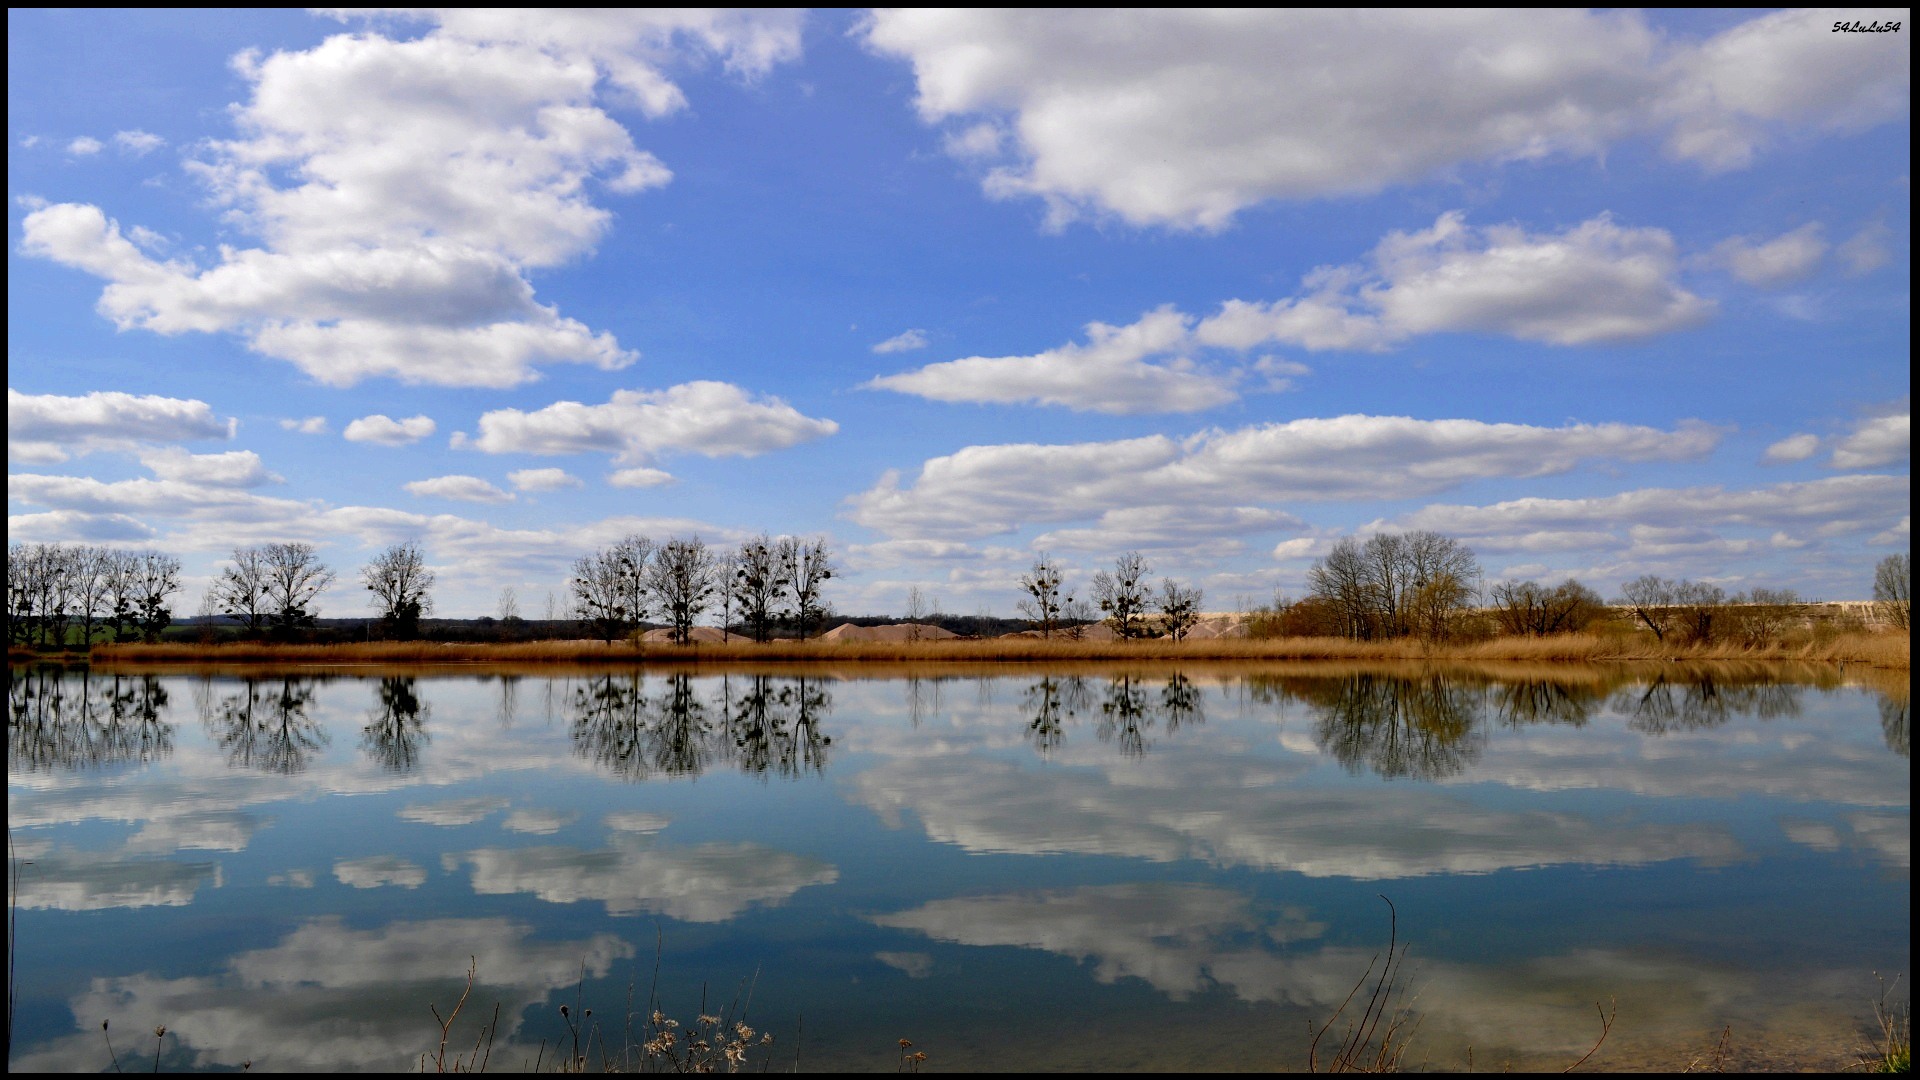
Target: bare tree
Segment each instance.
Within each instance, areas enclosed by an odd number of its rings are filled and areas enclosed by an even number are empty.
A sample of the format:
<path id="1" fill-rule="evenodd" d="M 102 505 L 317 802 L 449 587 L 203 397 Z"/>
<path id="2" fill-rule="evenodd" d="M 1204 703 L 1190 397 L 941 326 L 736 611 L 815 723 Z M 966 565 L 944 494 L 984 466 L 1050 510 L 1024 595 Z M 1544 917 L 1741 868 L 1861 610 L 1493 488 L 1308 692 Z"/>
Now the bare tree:
<path id="1" fill-rule="evenodd" d="M 1570 578 L 1560 585 L 1550 588 L 1533 581 L 1503 582 L 1492 587 L 1489 596 L 1499 628 L 1507 634 L 1540 636 L 1581 631 L 1597 617 L 1605 606 L 1603 600 L 1590 589 Z"/>
<path id="2" fill-rule="evenodd" d="M 380 619 L 387 631 L 404 640 L 417 636 L 421 617 L 432 612 L 433 602 L 430 591 L 435 583 L 435 574 L 426 566 L 423 553 L 417 541 L 409 540 L 388 547 L 362 568 L 361 577 L 366 589 L 373 593 Z"/>
<path id="3" fill-rule="evenodd" d="M 1329 553 L 1310 568 L 1308 576 L 1311 597 L 1324 603 L 1336 613 L 1344 636 L 1356 639 L 1372 639 L 1378 632 L 1372 591 L 1360 544 L 1351 538 L 1342 538 Z"/>
<path id="4" fill-rule="evenodd" d="M 1019 584 L 1025 595 L 1016 605 L 1018 611 L 1041 632 L 1043 638 L 1050 638 L 1059 627 L 1065 606 L 1073 601 L 1073 596 L 1062 596 L 1063 573 L 1047 552 L 1040 552 L 1028 572 L 1020 577 Z"/>
<path id="5" fill-rule="evenodd" d="M 316 599 L 336 578 L 335 572 L 319 561 L 314 546 L 302 542 L 266 544 L 261 550 L 268 608 L 277 628 L 283 633 L 312 625 L 317 613 L 310 609 Z"/>
<path id="6" fill-rule="evenodd" d="M 1873 590 L 1876 613 L 1881 620 L 1903 631 L 1910 630 L 1910 553 L 1901 553 L 1883 558 L 1876 566 Z"/>
<path id="7" fill-rule="evenodd" d="M 1165 630 L 1176 642 L 1184 639 L 1199 619 L 1203 600 L 1202 590 L 1198 587 L 1184 587 L 1167 577 L 1163 582 L 1159 605 Z"/>
<path id="8" fill-rule="evenodd" d="M 910 627 L 908 632 L 910 640 L 918 641 L 922 633 L 921 627 L 928 614 L 928 606 L 921 589 L 917 585 L 909 587 L 904 610 L 904 616 Z"/>
<path id="9" fill-rule="evenodd" d="M 518 599 L 517 590 L 511 586 L 504 586 L 500 591 L 497 603 L 497 616 L 503 624 L 516 624 L 522 621 Z"/>
<path id="10" fill-rule="evenodd" d="M 1667 634 L 1673 627 L 1676 582 L 1653 575 L 1644 575 L 1622 584 L 1619 603 L 1629 609 L 1633 617 L 1655 634 L 1656 640 L 1664 642 Z"/>
<path id="11" fill-rule="evenodd" d="M 83 646 L 91 646 L 96 624 L 109 614 L 109 577 L 112 560 L 106 548 L 92 546 L 77 546 L 71 549 L 70 563 L 76 606 L 81 621 Z"/>
<path id="12" fill-rule="evenodd" d="M 1099 571 L 1092 580 L 1092 592 L 1096 603 L 1117 635 L 1124 640 L 1147 636 L 1148 630 L 1144 619 L 1150 594 L 1146 579 L 1152 571 L 1139 551 L 1129 551 L 1116 558 L 1114 572 Z"/>
<path id="13" fill-rule="evenodd" d="M 251 634 L 260 632 L 266 626 L 270 611 L 267 598 L 267 568 L 262 548 L 235 548 L 230 566 L 223 568 L 213 587 L 217 605 L 221 612 L 239 620 L 245 632 Z"/>
<path id="14" fill-rule="evenodd" d="M 169 605 L 172 594 L 179 591 L 181 564 L 179 558 L 151 551 L 130 553 L 133 567 L 133 608 L 143 639 L 148 642 L 158 641 L 162 633 L 173 622 L 173 614 Z"/>
<path id="15" fill-rule="evenodd" d="M 647 613 L 650 560 L 654 551 L 653 542 L 645 537 L 632 535 L 576 561 L 571 582 L 576 613 L 607 642 L 634 629 Z"/>
<path id="16" fill-rule="evenodd" d="M 825 584 L 834 574 L 829 546 L 823 537 L 808 541 L 786 538 L 781 543 L 781 557 L 794 599 L 794 615 L 802 638 L 810 637 L 814 629 L 828 614 L 829 608 L 823 593 Z"/>
<path id="17" fill-rule="evenodd" d="M 1084 639 L 1090 626 L 1097 622 L 1097 613 L 1091 602 L 1084 597 L 1069 597 L 1062 607 L 1062 620 L 1061 633 L 1071 641 L 1080 641 Z"/>
<path id="18" fill-rule="evenodd" d="M 1481 570 L 1471 550 L 1453 539 L 1431 531 L 1417 531 L 1403 536 L 1405 593 L 1399 605 L 1405 631 L 1436 642 L 1451 635 L 1455 614 L 1472 605 L 1479 588 Z"/>
<path id="19" fill-rule="evenodd" d="M 689 539 L 672 539 L 660 546 L 649 567 L 648 585 L 670 627 L 673 640 L 680 644 L 688 644 L 694 622 L 705 609 L 718 586 L 714 570 L 715 562 L 707 546 L 696 536 Z"/>
<path id="20" fill-rule="evenodd" d="M 749 635 L 754 641 L 763 643 L 772 639 L 774 622 L 784 613 L 783 605 L 788 597 L 790 581 L 782 544 L 764 533 L 744 542 L 731 559 L 734 571 L 722 596 L 739 606 L 741 620 L 745 623 Z"/>

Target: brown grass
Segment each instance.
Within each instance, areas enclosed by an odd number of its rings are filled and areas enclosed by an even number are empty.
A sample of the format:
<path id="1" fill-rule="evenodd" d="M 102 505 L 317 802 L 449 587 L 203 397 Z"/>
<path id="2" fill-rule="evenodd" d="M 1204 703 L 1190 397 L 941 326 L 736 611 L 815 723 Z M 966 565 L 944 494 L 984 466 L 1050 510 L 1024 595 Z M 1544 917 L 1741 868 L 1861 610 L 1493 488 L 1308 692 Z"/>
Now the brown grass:
<path id="1" fill-rule="evenodd" d="M 258 643 L 96 645 L 90 660 L 99 666 L 247 666 L 259 664 L 300 667 L 460 665 L 526 665 L 685 664 L 960 665 L 1286 661 L 1437 662 L 1550 664 L 1652 661 L 1841 663 L 1904 671 L 1910 667 L 1910 637 L 1905 634 L 1851 633 L 1825 639 L 1757 645 L 1675 646 L 1635 636 L 1580 634 L 1448 644 L 1413 641 L 1365 642 L 1334 638 L 1228 639 L 1175 642 L 1162 640 L 1097 642 L 1022 638 L 904 642 L 779 641 L 763 644 L 743 642 L 687 645 L 579 640 L 502 643 L 385 642 L 309 645 Z"/>

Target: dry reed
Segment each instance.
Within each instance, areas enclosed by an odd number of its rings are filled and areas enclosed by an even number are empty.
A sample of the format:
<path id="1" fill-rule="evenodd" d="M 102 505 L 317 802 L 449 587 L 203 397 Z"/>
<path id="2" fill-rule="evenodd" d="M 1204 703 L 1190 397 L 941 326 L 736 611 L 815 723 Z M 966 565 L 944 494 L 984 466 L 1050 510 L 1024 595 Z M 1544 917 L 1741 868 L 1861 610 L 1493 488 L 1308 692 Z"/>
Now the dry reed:
<path id="1" fill-rule="evenodd" d="M 675 644 L 570 640 L 509 643 L 377 642 L 306 645 L 265 643 L 181 644 L 102 644 L 93 648 L 90 662 L 108 665 L 250 665 L 315 666 L 487 664 L 758 664 L 819 663 L 1004 664 L 1013 663 L 1215 661 L 1434 661 L 1563 663 L 1781 661 L 1858 664 L 1902 671 L 1910 667 L 1910 637 L 1905 633 L 1851 633 L 1825 639 L 1757 644 L 1674 645 L 1628 635 L 1569 634 L 1546 637 L 1512 637 L 1458 644 L 1400 640 L 1377 642 L 1316 638 L 1102 641 L 1020 638 L 902 642 L 833 642 L 820 640 Z"/>

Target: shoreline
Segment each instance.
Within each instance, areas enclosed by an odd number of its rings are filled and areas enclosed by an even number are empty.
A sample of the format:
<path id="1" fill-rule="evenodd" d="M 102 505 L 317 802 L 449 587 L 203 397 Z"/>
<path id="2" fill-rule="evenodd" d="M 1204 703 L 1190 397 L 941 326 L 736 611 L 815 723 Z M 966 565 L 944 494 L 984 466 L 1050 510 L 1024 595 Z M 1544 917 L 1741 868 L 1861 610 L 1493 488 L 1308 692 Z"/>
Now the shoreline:
<path id="1" fill-rule="evenodd" d="M 498 643 L 412 641 L 320 644 L 240 643 L 100 644 L 86 652 L 44 653 L 10 647 L 9 664 L 54 663 L 109 668 L 127 667 L 441 665 L 581 666 L 630 665 L 693 666 L 723 665 L 878 666 L 989 666 L 1074 663 L 1126 664 L 1323 662 L 1481 664 L 1606 664 L 1681 663 L 1714 666 L 1730 663 L 1859 664 L 1890 671 L 1910 671 L 1910 638 L 1906 634 L 1845 634 L 1823 641 L 1677 646 L 1610 635 L 1579 634 L 1540 638 L 1506 638 L 1450 645 L 1415 641 L 1363 642 L 1332 638 L 1100 641 L 1018 638 L 900 642 L 797 641 L 698 643 L 683 646 L 653 642 L 570 640 Z"/>

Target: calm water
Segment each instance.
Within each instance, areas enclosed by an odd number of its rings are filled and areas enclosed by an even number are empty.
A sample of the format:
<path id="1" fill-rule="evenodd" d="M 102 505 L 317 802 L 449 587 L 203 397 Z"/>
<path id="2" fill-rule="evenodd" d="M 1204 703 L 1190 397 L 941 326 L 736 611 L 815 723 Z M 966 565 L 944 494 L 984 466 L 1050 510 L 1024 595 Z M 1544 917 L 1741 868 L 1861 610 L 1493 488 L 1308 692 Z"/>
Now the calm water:
<path id="1" fill-rule="evenodd" d="M 1386 944 L 1391 899 L 1421 1020 L 1406 1064 L 1465 1068 L 1565 1066 L 1599 1034 L 1594 1002 L 1618 1001 L 1618 1023 L 1594 1064 L 1616 1068 L 1684 1066 L 1730 1027 L 1735 1066 L 1836 1065 L 1867 1045 L 1878 974 L 1905 977 L 1910 965 L 1910 769 L 1906 677 L 1860 686 L 1835 672 L 1801 683 L 1562 669 L 1531 679 L 1299 666 L 1284 671 L 866 679 L 640 674 L 356 678 L 10 675 L 9 824 L 20 876 L 13 1069 L 110 1069 L 100 1024 L 108 1019 L 124 1067 L 150 1067 L 160 1024 L 164 1068 L 381 1069 L 417 1067 L 475 957 L 479 982 L 453 1038 L 500 1007 L 492 1068 L 522 1069 L 571 1040 L 558 1006 L 590 1007 L 617 1052 L 629 994 L 643 1007 L 650 989 L 682 1020 L 752 989 L 749 1021 L 775 1033 L 774 1067 L 894 1070 L 901 1037 L 931 1055 L 926 1068 L 1305 1068 L 1308 1025 L 1324 1021 Z"/>

